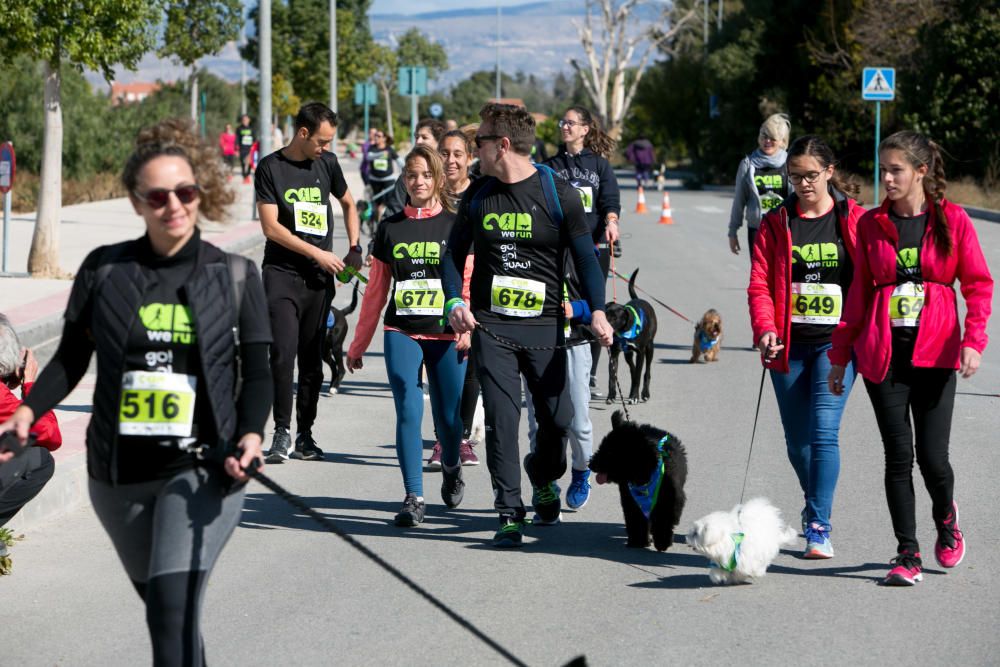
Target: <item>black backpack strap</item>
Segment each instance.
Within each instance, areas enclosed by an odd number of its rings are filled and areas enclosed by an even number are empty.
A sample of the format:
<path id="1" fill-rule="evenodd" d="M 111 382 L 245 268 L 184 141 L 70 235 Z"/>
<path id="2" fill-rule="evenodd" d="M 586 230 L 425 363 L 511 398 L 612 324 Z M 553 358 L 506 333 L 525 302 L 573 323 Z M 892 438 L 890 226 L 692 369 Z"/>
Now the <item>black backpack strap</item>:
<path id="1" fill-rule="evenodd" d="M 535 167 L 539 174 L 549 214 L 555 223 L 557 228 L 561 227 L 564 219 L 563 209 L 559 200 L 554 178 L 555 174 L 554 170 L 546 165 L 535 163 Z"/>

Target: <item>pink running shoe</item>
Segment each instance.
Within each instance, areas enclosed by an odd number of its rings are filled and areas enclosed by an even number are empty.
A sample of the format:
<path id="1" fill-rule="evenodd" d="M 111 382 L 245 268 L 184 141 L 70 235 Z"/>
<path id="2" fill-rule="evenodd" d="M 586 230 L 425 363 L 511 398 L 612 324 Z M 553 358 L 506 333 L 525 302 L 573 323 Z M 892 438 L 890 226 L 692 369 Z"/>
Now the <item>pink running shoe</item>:
<path id="1" fill-rule="evenodd" d="M 479 459 L 473 450 L 474 441 L 466 439 L 463 439 L 460 445 L 459 456 L 460 454 L 460 462 L 462 466 L 474 466 L 480 463 Z"/>
<path id="2" fill-rule="evenodd" d="M 956 502 L 953 501 L 953 510 L 938 528 L 938 538 L 935 545 L 935 558 L 940 566 L 946 568 L 954 568 L 962 562 L 966 550 L 964 536 L 958 525 L 959 514 Z"/>
<path id="3" fill-rule="evenodd" d="M 441 459 L 442 455 L 442 447 L 440 442 L 435 442 L 431 455 L 426 464 L 426 468 L 433 470 L 440 470 L 442 467 Z"/>
<path id="4" fill-rule="evenodd" d="M 904 552 L 891 561 L 894 565 L 883 581 L 883 585 L 890 586 L 913 586 L 917 582 L 922 580 L 920 553 L 912 554 Z"/>

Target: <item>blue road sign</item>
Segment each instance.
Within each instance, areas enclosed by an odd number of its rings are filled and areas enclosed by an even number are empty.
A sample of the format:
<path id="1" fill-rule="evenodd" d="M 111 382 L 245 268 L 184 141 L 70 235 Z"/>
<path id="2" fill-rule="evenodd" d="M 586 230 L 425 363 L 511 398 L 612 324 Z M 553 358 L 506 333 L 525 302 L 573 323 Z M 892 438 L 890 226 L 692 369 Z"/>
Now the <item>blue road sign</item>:
<path id="1" fill-rule="evenodd" d="M 399 68 L 398 75 L 398 91 L 401 96 L 423 96 L 427 94 L 427 68 L 422 66 L 406 66 Z"/>
<path id="2" fill-rule="evenodd" d="M 435 118 L 440 118 L 443 113 L 443 109 L 442 105 L 438 103 L 430 104 L 429 110 L 430 114 Z"/>
<path id="3" fill-rule="evenodd" d="M 881 101 L 890 101 L 894 99 L 895 83 L 895 69 L 886 67 L 871 67 L 863 69 L 862 84 L 862 100 Z"/>
<path id="4" fill-rule="evenodd" d="M 374 105 L 376 102 L 376 93 L 375 84 L 371 83 L 356 83 L 354 90 L 354 101 L 356 105 Z"/>

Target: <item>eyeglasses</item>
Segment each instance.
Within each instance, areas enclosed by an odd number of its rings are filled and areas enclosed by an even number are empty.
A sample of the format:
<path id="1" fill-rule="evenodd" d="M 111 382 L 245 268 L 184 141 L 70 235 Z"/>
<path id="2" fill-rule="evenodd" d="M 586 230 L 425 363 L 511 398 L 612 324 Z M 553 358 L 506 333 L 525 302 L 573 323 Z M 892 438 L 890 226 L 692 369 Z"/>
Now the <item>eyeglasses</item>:
<path id="1" fill-rule="evenodd" d="M 489 141 L 494 141 L 502 139 L 504 137 L 501 135 L 477 135 L 475 138 L 475 143 L 478 148 L 482 148 L 483 143 Z"/>
<path id="2" fill-rule="evenodd" d="M 804 181 L 810 184 L 812 184 L 816 182 L 824 172 L 818 171 L 814 171 L 803 174 L 789 173 L 788 176 L 789 181 L 794 185 L 799 185 Z"/>
<path id="3" fill-rule="evenodd" d="M 765 142 L 772 142 L 776 143 L 778 140 L 766 134 L 762 133 L 759 136 L 760 141 Z"/>
<path id="4" fill-rule="evenodd" d="M 169 202 L 169 194 L 174 193 L 181 204 L 190 204 L 200 196 L 200 188 L 197 184 L 181 186 L 174 189 L 153 189 L 144 193 L 134 192 L 133 194 L 139 199 L 145 202 L 155 209 L 164 208 Z"/>
<path id="5" fill-rule="evenodd" d="M 586 123 L 569 120 L 565 119 L 558 120 L 558 127 L 561 128 L 579 126 L 585 126 Z"/>

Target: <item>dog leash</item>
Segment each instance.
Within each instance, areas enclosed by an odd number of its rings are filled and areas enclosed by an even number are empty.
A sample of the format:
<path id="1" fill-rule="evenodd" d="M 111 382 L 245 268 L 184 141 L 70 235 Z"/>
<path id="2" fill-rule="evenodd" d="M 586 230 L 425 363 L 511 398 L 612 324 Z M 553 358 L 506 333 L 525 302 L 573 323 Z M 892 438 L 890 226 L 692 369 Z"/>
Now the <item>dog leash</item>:
<path id="1" fill-rule="evenodd" d="M 689 318 L 651 294 L 647 291 L 635 284 L 635 288 L 669 311 L 687 322 L 693 323 L 693 321 Z M 613 274 L 625 282 L 629 282 L 627 278 L 613 269 L 612 270 Z"/>
<path id="2" fill-rule="evenodd" d="M 293 494 L 259 470 L 259 461 L 255 458 L 253 464 L 244 473 L 262 484 L 290 505 L 308 516 L 328 531 L 338 536 L 423 598 L 459 625 L 495 651 L 513 665 L 527 667 L 527 664 L 471 622 L 457 613 L 450 607 L 369 548 L 344 531 L 335 523 L 309 506 L 297 496 Z M 572 664 L 578 664 L 579 657 Z"/>
<path id="3" fill-rule="evenodd" d="M 752 451 L 754 443 L 760 408 L 762 400 L 762 396 L 767 369 L 765 366 L 762 370 L 754 421 L 747 460 L 739 504 L 743 503 L 744 496 L 748 475 L 750 465 L 752 458 Z"/>

